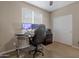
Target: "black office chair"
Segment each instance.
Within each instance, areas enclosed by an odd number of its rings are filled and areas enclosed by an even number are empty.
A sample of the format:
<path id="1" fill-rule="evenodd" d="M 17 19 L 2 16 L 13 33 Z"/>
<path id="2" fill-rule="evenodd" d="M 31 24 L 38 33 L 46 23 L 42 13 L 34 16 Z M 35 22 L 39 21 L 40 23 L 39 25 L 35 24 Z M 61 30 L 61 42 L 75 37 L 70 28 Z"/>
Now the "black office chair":
<path id="1" fill-rule="evenodd" d="M 37 48 L 40 48 L 38 46 L 44 42 L 44 39 L 46 35 L 46 31 L 44 30 L 46 30 L 44 25 L 39 25 L 39 27 L 35 30 L 35 34 L 33 38 L 31 39 L 33 40 L 29 40 L 30 45 L 34 46 L 36 48 L 33 50 L 29 52 L 34 52 L 33 57 L 36 57 L 34 56 L 38 53 L 36 52 L 42 53 L 42 56 L 45 54 Z"/>

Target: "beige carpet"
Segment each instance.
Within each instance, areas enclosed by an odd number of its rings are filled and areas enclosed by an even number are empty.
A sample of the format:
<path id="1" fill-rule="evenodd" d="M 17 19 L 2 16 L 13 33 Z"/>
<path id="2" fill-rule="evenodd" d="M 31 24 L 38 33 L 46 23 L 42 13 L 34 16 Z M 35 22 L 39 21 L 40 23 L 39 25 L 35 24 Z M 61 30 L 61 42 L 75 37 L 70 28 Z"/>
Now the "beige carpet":
<path id="1" fill-rule="evenodd" d="M 71 58 L 69 57 L 74 58 L 78 58 L 79 56 L 79 49 L 76 49 L 69 46 L 65 45 L 55 42 L 55 43 L 50 44 L 46 46 L 43 48 L 44 56 L 40 55 L 42 54 L 38 55 L 37 53 L 36 58 Z M 31 53 L 30 55 L 29 52 L 28 54 L 29 48 L 28 48 L 21 50 L 20 55 L 21 57 L 26 58 L 32 58 L 33 57 Z M 16 58 L 17 57 L 16 52 L 17 51 L 9 53 L 8 54 L 11 59 L 12 58 Z"/>

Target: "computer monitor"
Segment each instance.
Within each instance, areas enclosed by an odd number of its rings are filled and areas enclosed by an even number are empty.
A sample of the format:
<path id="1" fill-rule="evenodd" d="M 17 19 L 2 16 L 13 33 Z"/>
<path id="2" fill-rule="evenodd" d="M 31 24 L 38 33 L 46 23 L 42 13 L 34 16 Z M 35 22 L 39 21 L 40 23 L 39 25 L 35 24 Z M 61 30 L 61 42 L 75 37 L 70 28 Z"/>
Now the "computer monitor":
<path id="1" fill-rule="evenodd" d="M 37 29 L 39 26 L 39 24 L 35 24 L 27 23 L 23 23 L 22 26 L 23 31 L 24 30 L 33 29 Z"/>
<path id="2" fill-rule="evenodd" d="M 39 24 L 32 24 L 32 29 L 37 29 L 39 26 Z"/>
<path id="3" fill-rule="evenodd" d="M 22 29 L 26 30 L 31 29 L 32 29 L 32 24 L 30 23 L 23 23 L 22 25 Z"/>

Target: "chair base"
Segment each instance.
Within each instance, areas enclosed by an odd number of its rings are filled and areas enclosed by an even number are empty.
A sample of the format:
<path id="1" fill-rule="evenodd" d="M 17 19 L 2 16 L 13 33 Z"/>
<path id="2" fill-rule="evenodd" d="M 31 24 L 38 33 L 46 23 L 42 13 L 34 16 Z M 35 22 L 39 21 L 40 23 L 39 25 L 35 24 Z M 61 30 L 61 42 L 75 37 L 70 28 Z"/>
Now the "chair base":
<path id="1" fill-rule="evenodd" d="M 38 50 L 32 50 L 28 52 L 30 53 L 28 54 L 31 54 L 31 52 L 35 52 L 33 54 L 33 58 L 35 58 L 35 57 L 38 52 L 42 54 L 43 57 L 44 55 L 44 53 L 42 51 Z"/>

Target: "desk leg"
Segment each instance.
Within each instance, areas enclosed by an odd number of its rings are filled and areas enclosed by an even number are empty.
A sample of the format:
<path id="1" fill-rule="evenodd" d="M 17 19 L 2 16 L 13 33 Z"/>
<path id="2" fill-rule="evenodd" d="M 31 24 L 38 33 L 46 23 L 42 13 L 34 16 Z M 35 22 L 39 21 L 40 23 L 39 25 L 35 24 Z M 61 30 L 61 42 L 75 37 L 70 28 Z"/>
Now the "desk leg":
<path id="1" fill-rule="evenodd" d="M 20 56 L 20 52 L 18 48 L 19 48 L 19 40 L 17 38 L 17 43 L 16 50 L 17 58 L 21 57 Z"/>
<path id="2" fill-rule="evenodd" d="M 17 57 L 19 58 L 20 57 L 19 54 L 19 49 L 16 49 Z"/>

